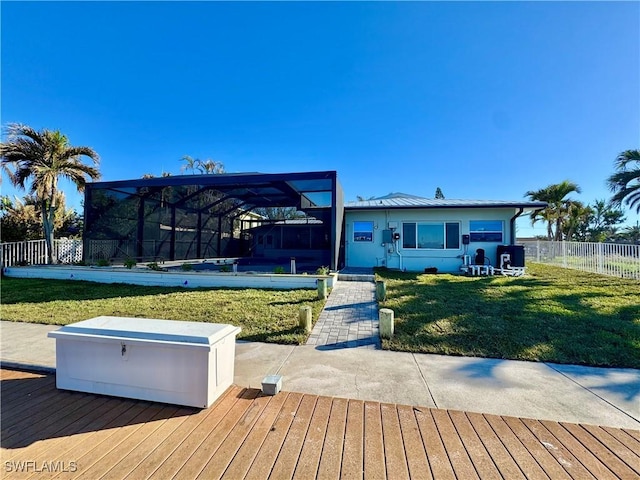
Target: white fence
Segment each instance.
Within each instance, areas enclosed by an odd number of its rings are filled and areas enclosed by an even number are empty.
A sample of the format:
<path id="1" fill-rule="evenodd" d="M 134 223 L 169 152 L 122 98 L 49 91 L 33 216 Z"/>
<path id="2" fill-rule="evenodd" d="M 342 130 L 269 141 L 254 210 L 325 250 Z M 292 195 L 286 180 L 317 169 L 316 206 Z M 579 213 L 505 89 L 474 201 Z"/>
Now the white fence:
<path id="1" fill-rule="evenodd" d="M 0 244 L 2 264 L 4 267 L 8 267 L 18 265 L 39 265 L 48 263 L 46 243 L 44 239 L 29 241 L 4 243 Z M 54 242 L 54 253 L 59 263 L 63 263 L 70 264 L 82 261 L 83 246 L 82 240 L 68 239 L 56 239 Z"/>
<path id="2" fill-rule="evenodd" d="M 555 265 L 584 271 L 625 278 L 640 279 L 640 245 L 614 244 L 610 243 L 534 241 L 529 242 L 523 242 L 526 260 L 535 262 Z"/>

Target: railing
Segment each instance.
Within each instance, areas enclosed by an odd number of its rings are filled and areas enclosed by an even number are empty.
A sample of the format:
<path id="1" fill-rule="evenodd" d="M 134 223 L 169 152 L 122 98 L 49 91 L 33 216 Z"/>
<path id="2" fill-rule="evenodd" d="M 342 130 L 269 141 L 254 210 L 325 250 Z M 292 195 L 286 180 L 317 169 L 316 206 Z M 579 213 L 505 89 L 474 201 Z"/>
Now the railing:
<path id="1" fill-rule="evenodd" d="M 24 264 L 33 265 L 44 264 L 48 263 L 47 249 L 45 239 L 29 241 L 4 243 L 0 244 L 1 257 L 3 266 L 7 267 Z M 54 242 L 54 253 L 59 263 L 63 263 L 70 264 L 82 261 L 82 240 L 70 239 L 56 239 Z"/>
<path id="2" fill-rule="evenodd" d="M 542 241 L 533 241 L 523 242 L 526 260 L 540 263 L 551 264 L 584 271 L 625 278 L 640 279 L 640 245 L 584 242 L 558 242 Z"/>

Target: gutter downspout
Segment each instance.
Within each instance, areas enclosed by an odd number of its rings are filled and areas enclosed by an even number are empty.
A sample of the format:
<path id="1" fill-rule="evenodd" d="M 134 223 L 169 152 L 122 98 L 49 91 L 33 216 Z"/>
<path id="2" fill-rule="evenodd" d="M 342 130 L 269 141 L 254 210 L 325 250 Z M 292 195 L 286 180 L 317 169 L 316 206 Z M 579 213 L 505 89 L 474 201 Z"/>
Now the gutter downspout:
<path id="1" fill-rule="evenodd" d="M 518 217 L 524 212 L 524 208 L 520 207 L 519 206 L 519 210 L 510 220 L 510 245 L 514 245 L 516 237 L 515 232 L 515 222 Z"/>

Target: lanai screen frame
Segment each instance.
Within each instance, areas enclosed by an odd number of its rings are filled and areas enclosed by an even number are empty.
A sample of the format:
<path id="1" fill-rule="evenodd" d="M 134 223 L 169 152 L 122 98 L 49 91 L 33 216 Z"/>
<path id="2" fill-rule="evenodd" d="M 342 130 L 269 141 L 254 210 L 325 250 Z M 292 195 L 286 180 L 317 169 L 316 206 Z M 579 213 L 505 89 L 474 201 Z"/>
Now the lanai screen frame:
<path id="1" fill-rule="evenodd" d="M 175 211 L 178 205 L 185 205 L 190 199 L 205 195 L 205 191 L 223 194 L 219 203 L 223 201 L 235 202 L 237 210 L 249 211 L 262 207 L 294 207 L 329 224 L 325 226 L 330 235 L 330 266 L 333 271 L 338 269 L 344 210 L 344 194 L 335 171 L 321 171 L 272 174 L 254 173 L 187 175 L 104 182 L 87 183 L 85 190 L 84 213 L 83 260 L 88 263 L 90 253 L 89 242 L 96 239 L 98 222 L 107 220 L 106 215 L 97 205 L 102 190 L 113 198 L 122 197 L 119 201 L 134 197 L 139 200 L 138 212 L 129 211 L 130 221 L 136 222 L 136 234 L 137 250 L 132 257 L 140 257 L 144 236 L 145 201 L 158 202 L 157 198 L 152 200 L 151 196 L 168 192 L 175 196 L 177 191 L 190 188 L 189 195 L 161 201 L 172 210 L 170 225 L 171 246 L 169 254 L 164 260 L 176 260 L 175 243 L 176 230 Z M 102 232 L 100 240 L 109 240 L 108 235 Z"/>

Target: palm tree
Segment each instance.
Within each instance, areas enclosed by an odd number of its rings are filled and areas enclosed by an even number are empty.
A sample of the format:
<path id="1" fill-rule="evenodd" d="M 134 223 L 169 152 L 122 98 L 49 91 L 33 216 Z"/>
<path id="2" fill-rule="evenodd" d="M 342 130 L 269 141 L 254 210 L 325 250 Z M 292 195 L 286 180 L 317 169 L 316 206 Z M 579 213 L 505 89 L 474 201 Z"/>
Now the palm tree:
<path id="1" fill-rule="evenodd" d="M 617 172 L 611 175 L 607 180 L 608 185 L 610 189 L 614 194 L 611 200 L 612 205 L 620 206 L 624 201 L 630 208 L 636 207 L 636 212 L 640 214 L 640 150 L 628 150 L 619 154 L 614 163 Z"/>
<path id="2" fill-rule="evenodd" d="M 87 179 L 97 180 L 101 175 L 96 167 L 83 163 L 80 157 L 87 156 L 98 166 L 99 156 L 92 148 L 84 146 L 75 147 L 70 145 L 67 137 L 60 132 L 45 129 L 38 131 L 26 125 L 16 123 L 7 125 L 7 141 L 0 144 L 0 156 L 2 168 L 6 171 L 12 184 L 23 189 L 30 183 L 30 193 L 34 195 L 38 201 L 48 253 L 48 261 L 54 263 L 53 249 L 54 227 L 56 212 L 59 207 L 58 182 L 61 177 L 67 179 L 75 184 L 79 192 L 84 190 Z"/>
<path id="3" fill-rule="evenodd" d="M 640 223 L 637 222 L 635 226 L 627 226 L 623 232 L 623 237 L 628 240 L 635 244 L 640 244 Z"/>
<path id="4" fill-rule="evenodd" d="M 553 184 L 536 191 L 529 191 L 524 194 L 531 200 L 547 202 L 548 206 L 544 210 L 533 212 L 531 215 L 532 224 L 541 219 L 547 221 L 547 235 L 549 240 L 562 240 L 563 232 L 563 224 L 569 214 L 573 201 L 564 197 L 573 192 L 580 193 L 582 189 L 576 184 L 568 180 L 565 180 L 558 184 Z M 555 235 L 552 227 L 555 226 Z"/>

